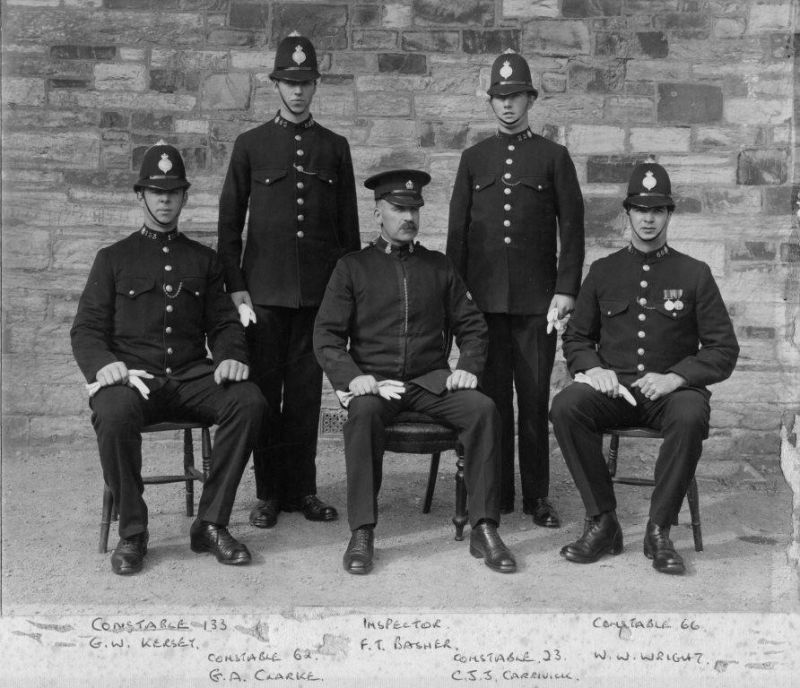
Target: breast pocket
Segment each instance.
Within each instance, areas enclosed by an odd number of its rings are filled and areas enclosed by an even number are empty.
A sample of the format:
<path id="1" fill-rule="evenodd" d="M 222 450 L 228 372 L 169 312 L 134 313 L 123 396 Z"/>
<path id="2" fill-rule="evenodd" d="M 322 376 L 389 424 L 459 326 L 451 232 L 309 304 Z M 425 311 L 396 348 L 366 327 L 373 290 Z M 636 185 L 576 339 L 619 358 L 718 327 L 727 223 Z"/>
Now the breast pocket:
<path id="1" fill-rule="evenodd" d="M 474 192 L 479 193 L 484 191 L 490 188 L 496 184 L 496 177 L 492 176 L 484 175 L 485 176 L 476 177 L 472 187 Z"/>
<path id="2" fill-rule="evenodd" d="M 155 288 L 155 280 L 151 277 L 122 276 L 118 281 L 116 285 L 116 290 L 119 297 L 125 300 L 134 300 L 151 291 Z"/>
<path id="3" fill-rule="evenodd" d="M 268 169 L 262 169 L 254 170 L 251 175 L 251 182 L 254 189 L 263 189 L 266 187 L 271 187 L 278 183 L 286 177 L 287 173 L 287 169 L 279 169 L 272 168 Z"/>
<path id="4" fill-rule="evenodd" d="M 693 298 L 682 298 L 675 301 L 668 300 L 660 301 L 655 304 L 655 311 L 665 318 L 678 322 L 694 316 L 695 308 L 695 304 Z"/>
<path id="5" fill-rule="evenodd" d="M 622 300 L 600 300 L 600 307 L 601 317 L 604 319 L 613 319 L 625 313 L 629 307 L 628 301 Z"/>

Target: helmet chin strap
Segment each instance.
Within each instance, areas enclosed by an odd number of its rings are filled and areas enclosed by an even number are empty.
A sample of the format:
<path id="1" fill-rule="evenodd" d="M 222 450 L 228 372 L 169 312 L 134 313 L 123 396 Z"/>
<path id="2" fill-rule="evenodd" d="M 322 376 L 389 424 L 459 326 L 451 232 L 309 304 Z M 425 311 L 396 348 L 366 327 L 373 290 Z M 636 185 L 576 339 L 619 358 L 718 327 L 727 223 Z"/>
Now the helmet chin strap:
<path id="1" fill-rule="evenodd" d="M 141 191 L 141 196 L 143 200 L 147 211 L 150 218 L 155 222 L 162 228 L 167 229 L 171 229 L 177 226 L 177 221 L 178 215 L 169 222 L 163 222 L 158 219 L 151 209 L 148 203 L 147 198 L 143 191 Z"/>

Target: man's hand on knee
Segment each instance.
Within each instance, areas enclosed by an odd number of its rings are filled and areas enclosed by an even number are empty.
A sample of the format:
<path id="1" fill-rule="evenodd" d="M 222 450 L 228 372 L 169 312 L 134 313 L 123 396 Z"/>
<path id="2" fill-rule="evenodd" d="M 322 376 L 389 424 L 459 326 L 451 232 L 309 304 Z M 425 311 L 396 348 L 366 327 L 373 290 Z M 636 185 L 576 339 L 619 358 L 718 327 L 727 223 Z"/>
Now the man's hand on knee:
<path id="1" fill-rule="evenodd" d="M 239 361 L 231 359 L 226 359 L 219 364 L 214 373 L 214 379 L 217 384 L 221 384 L 224 382 L 237 382 L 249 379 L 249 366 Z"/>
<path id="2" fill-rule="evenodd" d="M 685 385 L 686 381 L 683 377 L 675 373 L 668 373 L 664 374 L 654 373 L 647 373 L 641 378 L 632 383 L 631 387 L 638 387 L 644 396 L 649 400 L 654 401 L 667 395 Z"/>
<path id="3" fill-rule="evenodd" d="M 110 386 L 118 384 L 126 384 L 128 381 L 128 370 L 126 364 L 120 361 L 116 361 L 108 364 L 99 370 L 96 375 L 96 379 L 101 387 Z"/>
<path id="4" fill-rule="evenodd" d="M 589 384 L 598 391 L 612 398 L 619 397 L 619 383 L 616 373 L 612 370 L 600 367 L 596 367 L 585 371 L 584 375 L 589 379 Z"/>
<path id="5" fill-rule="evenodd" d="M 379 387 L 377 381 L 373 375 L 361 375 L 354 378 L 349 384 L 349 391 L 355 396 L 360 396 L 372 394 L 379 395 Z"/>
<path id="6" fill-rule="evenodd" d="M 457 369 L 450 374 L 446 381 L 446 386 L 447 390 L 452 391 L 468 389 L 476 389 L 478 380 L 476 375 L 467 371 Z"/>

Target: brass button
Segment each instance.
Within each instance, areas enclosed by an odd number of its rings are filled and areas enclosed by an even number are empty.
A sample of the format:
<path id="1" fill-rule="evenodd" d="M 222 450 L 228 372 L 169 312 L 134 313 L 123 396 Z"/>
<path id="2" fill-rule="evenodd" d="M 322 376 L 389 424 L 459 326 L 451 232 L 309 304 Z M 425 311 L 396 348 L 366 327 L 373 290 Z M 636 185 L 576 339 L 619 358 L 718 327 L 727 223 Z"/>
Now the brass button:
<path id="1" fill-rule="evenodd" d="M 511 225 L 511 221 L 507 219 L 503 221 L 503 223 L 505 227 L 510 227 Z"/>
<path id="2" fill-rule="evenodd" d="M 505 179 L 510 179 L 512 175 L 510 175 L 512 174 L 508 172 L 503 175 Z"/>
<path id="3" fill-rule="evenodd" d="M 297 200 L 297 204 L 299 205 L 303 205 L 304 203 L 304 199 L 302 198 L 298 198 Z"/>
<path id="4" fill-rule="evenodd" d="M 638 330 L 637 336 L 640 338 L 645 338 L 646 334 L 645 332 L 640 330 L 639 332 Z"/>
<path id="5" fill-rule="evenodd" d="M 194 294 L 199 297 L 200 296 L 200 292 L 199 291 L 195 291 Z"/>
<path id="6" fill-rule="evenodd" d="M 164 267 L 165 271 L 170 271 L 172 270 L 172 266 L 170 265 L 165 265 Z"/>
<path id="7" fill-rule="evenodd" d="M 169 247 L 163 245 L 162 250 L 165 253 L 169 253 L 170 251 Z"/>
<path id="8" fill-rule="evenodd" d="M 168 375 L 172 373 L 172 369 L 169 367 L 168 366 L 165 370 L 165 371 Z"/>
<path id="9" fill-rule="evenodd" d="M 640 283 L 640 287 L 645 288 L 648 286 L 648 282 L 646 280 L 642 280 Z"/>
<path id="10" fill-rule="evenodd" d="M 511 205 L 509 204 L 505 204 L 504 206 L 504 210 L 507 212 L 511 210 Z"/>
<path id="11" fill-rule="evenodd" d="M 640 363 L 640 364 L 637 365 L 637 370 L 641 372 L 642 371 L 644 371 L 645 367 L 644 365 Z"/>
<path id="12" fill-rule="evenodd" d="M 304 183 L 301 181 L 296 183 L 297 188 L 301 190 L 304 189 Z"/>
<path id="13" fill-rule="evenodd" d="M 304 232 L 301 230 L 297 232 L 296 235 L 299 238 L 303 238 L 304 236 Z"/>
<path id="14" fill-rule="evenodd" d="M 302 172 L 304 171 L 304 167 L 301 165 L 297 165 L 296 168 L 298 171 Z"/>
<path id="15" fill-rule="evenodd" d="M 134 296 L 135 295 L 135 291 L 134 290 L 130 290 L 129 293 L 130 296 Z"/>
<path id="16" fill-rule="evenodd" d="M 168 347 L 166 351 L 166 353 L 170 355 L 173 354 L 173 349 L 172 347 Z"/>
<path id="17" fill-rule="evenodd" d="M 637 350 L 637 354 L 640 356 L 643 356 L 645 352 L 646 351 L 642 348 L 638 348 Z"/>
<path id="18" fill-rule="evenodd" d="M 638 320 L 640 321 L 644 321 L 646 320 L 646 316 L 644 313 L 640 313 L 638 316 Z"/>
<path id="19" fill-rule="evenodd" d="M 539 190 L 543 190 L 541 189 L 543 188 L 541 184 L 537 186 L 538 191 Z"/>
<path id="20" fill-rule="evenodd" d="M 296 153 L 297 153 L 298 156 L 302 156 L 304 155 L 304 151 L 302 149 L 298 149 Z"/>
<path id="21" fill-rule="evenodd" d="M 507 244 L 507 245 L 511 243 L 511 238 L 507 236 L 504 239 L 505 244 Z"/>
<path id="22" fill-rule="evenodd" d="M 504 190 L 504 194 L 506 195 L 510 195 L 512 191 L 510 188 L 505 188 Z"/>
<path id="23" fill-rule="evenodd" d="M 643 264 L 642 269 L 645 271 L 649 271 L 650 269 L 650 265 L 648 264 Z"/>
<path id="24" fill-rule="evenodd" d="M 165 329 L 165 333 L 167 334 L 171 334 L 172 332 L 173 331 L 171 326 L 167 326 Z"/>
<path id="25" fill-rule="evenodd" d="M 167 305 L 166 307 L 166 311 L 170 313 L 174 310 L 172 305 Z"/>
<path id="26" fill-rule="evenodd" d="M 297 220 L 301 222 L 304 221 L 304 215 L 300 214 L 297 216 Z"/>
<path id="27" fill-rule="evenodd" d="M 173 287 L 170 285 L 165 285 L 165 287 L 164 287 L 166 292 L 170 293 L 173 291 Z"/>
<path id="28" fill-rule="evenodd" d="M 508 146 L 508 150 L 513 152 L 515 150 L 515 146 L 513 144 L 509 144 Z"/>
<path id="29" fill-rule="evenodd" d="M 513 164 L 513 159 L 511 158 L 507 158 L 505 161 L 506 164 L 508 165 Z"/>
<path id="30" fill-rule="evenodd" d="M 298 134 L 294 136 L 294 139 L 297 141 L 301 141 L 302 139 L 301 135 Z"/>
<path id="31" fill-rule="evenodd" d="M 638 299 L 638 302 L 640 306 L 645 306 L 647 303 L 647 299 L 643 297 L 642 297 Z"/>

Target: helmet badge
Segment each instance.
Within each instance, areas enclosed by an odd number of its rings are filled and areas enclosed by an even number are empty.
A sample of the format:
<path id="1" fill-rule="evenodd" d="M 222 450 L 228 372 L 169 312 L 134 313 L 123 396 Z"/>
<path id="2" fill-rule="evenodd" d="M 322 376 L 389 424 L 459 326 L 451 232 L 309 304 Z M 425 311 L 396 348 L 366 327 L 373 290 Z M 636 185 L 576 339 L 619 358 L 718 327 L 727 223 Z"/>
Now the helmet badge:
<path id="1" fill-rule="evenodd" d="M 410 180 L 408 180 L 405 185 L 407 190 L 412 190 L 414 189 L 414 185 L 412 181 Z"/>
<path id="2" fill-rule="evenodd" d="M 295 46 L 294 51 L 292 55 L 292 59 L 298 66 L 302 64 L 306 61 L 307 57 L 303 49 L 302 45 L 299 44 Z"/>
<path id="3" fill-rule="evenodd" d="M 173 164 L 169 157 L 167 153 L 162 153 L 159 161 L 157 164 L 158 168 L 165 174 L 167 174 L 173 168 Z"/>
<path id="4" fill-rule="evenodd" d="M 506 79 L 512 75 L 513 71 L 511 66 L 508 60 L 505 60 L 499 72 L 500 76 Z"/>
<path id="5" fill-rule="evenodd" d="M 656 187 L 657 183 L 652 171 L 648 170 L 645 175 L 642 184 L 649 192 Z"/>

